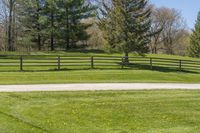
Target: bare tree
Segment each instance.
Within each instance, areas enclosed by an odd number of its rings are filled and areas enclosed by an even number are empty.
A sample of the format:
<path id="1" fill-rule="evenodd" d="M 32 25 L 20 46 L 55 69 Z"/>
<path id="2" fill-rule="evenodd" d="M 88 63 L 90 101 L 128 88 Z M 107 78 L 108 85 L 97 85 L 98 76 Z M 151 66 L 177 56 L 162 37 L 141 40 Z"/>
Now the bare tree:
<path id="1" fill-rule="evenodd" d="M 1 39 L 0 44 L 0 50 L 5 50 L 6 48 L 7 43 L 8 27 L 8 9 L 6 5 L 6 1 L 4 0 L 0 0 L 0 32 L 1 30 L 0 35 L 0 41 Z"/>
<path id="2" fill-rule="evenodd" d="M 161 36 L 165 23 L 165 21 L 163 19 L 164 14 L 161 14 L 164 12 L 160 12 L 160 9 L 154 7 L 150 8 L 152 9 L 152 16 L 151 14 L 152 22 L 151 31 L 152 33 L 156 33 L 157 34 L 153 34 L 151 38 L 150 49 L 152 54 L 156 54 L 159 52 L 157 51 L 161 49 L 160 43 L 161 44 L 162 41 Z"/>
<path id="3" fill-rule="evenodd" d="M 164 19 L 165 23 L 164 28 L 162 33 L 163 43 L 164 49 L 166 54 L 174 54 L 174 48 L 177 43 L 177 41 L 181 38 L 180 33 L 181 32 L 186 28 L 186 25 L 184 20 L 181 15 L 177 10 L 173 9 L 166 8 L 162 8 L 161 10 L 165 15 Z"/>
<path id="4" fill-rule="evenodd" d="M 162 28 L 162 30 L 160 33 L 156 34 L 152 37 L 152 42 L 150 46 L 150 48 L 153 54 L 154 53 L 163 52 L 167 54 L 175 54 L 175 47 L 178 47 L 175 45 L 179 45 L 179 40 L 185 35 L 181 33 L 184 31 L 186 31 L 186 24 L 180 12 L 174 9 L 167 8 L 165 7 L 155 9 L 154 7 L 152 19 L 153 24 L 152 27 L 152 31 L 159 30 L 157 29 Z"/>
<path id="5" fill-rule="evenodd" d="M 0 4 L 1 4 L 2 8 L 1 6 L 0 20 L 1 24 L 2 22 L 5 29 L 6 29 L 6 33 L 5 31 L 7 38 L 7 49 L 10 51 L 14 51 L 15 49 L 15 44 L 16 36 L 15 31 L 16 33 L 15 29 L 16 17 L 16 7 L 15 9 L 16 4 L 16 0 L 1 0 Z"/>
<path id="6" fill-rule="evenodd" d="M 174 47 L 174 54 L 183 56 L 187 55 L 187 50 L 190 43 L 190 39 L 191 33 L 188 29 L 184 29 L 180 30 L 177 34 L 176 37 L 177 38 L 175 42 L 176 44 Z"/>
<path id="7" fill-rule="evenodd" d="M 90 37 L 87 41 L 87 44 L 89 48 L 96 49 L 103 49 L 104 44 L 104 40 L 105 41 L 103 37 L 103 33 L 99 28 L 97 22 L 98 24 L 98 20 L 95 18 L 89 18 L 91 19 L 87 19 L 82 22 L 88 24 L 92 24 L 92 26 L 91 27 L 87 29 L 87 33 L 91 36 Z"/>

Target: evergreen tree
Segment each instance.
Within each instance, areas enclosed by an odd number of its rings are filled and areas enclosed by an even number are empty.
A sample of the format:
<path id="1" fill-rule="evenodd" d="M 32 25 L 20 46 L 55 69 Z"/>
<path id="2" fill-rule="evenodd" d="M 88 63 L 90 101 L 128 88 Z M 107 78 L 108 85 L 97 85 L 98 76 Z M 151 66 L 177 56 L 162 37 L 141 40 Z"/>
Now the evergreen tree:
<path id="1" fill-rule="evenodd" d="M 59 17 L 60 15 L 59 22 L 59 26 L 60 32 L 59 30 L 60 38 L 61 39 L 63 44 L 65 44 L 65 49 L 67 50 L 71 48 L 72 47 L 76 47 L 76 43 L 79 41 L 87 39 L 89 37 L 85 30 L 92 25 L 88 24 L 85 24 L 81 22 L 84 19 L 86 19 L 94 16 L 94 11 L 95 7 L 91 6 L 92 5 L 86 3 L 86 0 L 62 0 L 64 1 L 59 1 L 58 6 L 60 10 L 59 11 Z"/>
<path id="2" fill-rule="evenodd" d="M 87 19 L 94 16 L 95 7 L 89 4 L 87 0 L 19 0 L 20 10 L 20 20 L 22 24 L 23 22 L 23 27 L 24 31 L 32 37 L 31 41 L 37 43 L 38 50 L 42 50 L 42 46 L 48 42 L 51 51 L 55 50 L 55 43 L 59 45 L 67 50 L 73 47 L 76 47 L 77 42 L 84 41 L 82 40 L 86 40 L 90 37 L 85 30 L 91 26 L 91 24 L 86 24 L 81 21 Z"/>
<path id="3" fill-rule="evenodd" d="M 194 29 L 190 39 L 189 56 L 190 55 L 192 57 L 200 57 L 200 12 L 199 10 L 198 16 L 196 22 L 195 29 Z"/>
<path id="4" fill-rule="evenodd" d="M 58 21 L 57 23 L 58 12 L 59 10 L 57 4 L 58 0 L 46 0 L 44 7 L 43 13 L 44 13 L 45 26 L 45 30 L 44 30 L 46 34 L 50 39 L 50 50 L 53 51 L 55 50 L 55 44 L 58 32 Z"/>
<path id="5" fill-rule="evenodd" d="M 21 9 L 19 15 L 20 13 L 20 20 L 22 24 L 23 22 L 23 28 L 26 33 L 31 35 L 32 37 L 32 41 L 37 43 L 37 47 L 39 51 L 42 50 L 42 38 L 43 34 L 42 30 L 43 30 L 45 26 L 44 23 L 44 18 L 42 12 L 45 1 L 43 0 L 22 0 L 19 2 L 21 5 Z"/>
<path id="6" fill-rule="evenodd" d="M 148 52 L 148 44 L 150 41 L 150 31 L 151 23 L 150 16 L 151 12 L 149 8 L 148 7 L 148 0 L 123 0 L 125 1 L 117 0 L 112 0 L 112 4 L 110 8 L 105 3 L 104 6 L 104 10 L 102 14 L 106 14 L 106 16 L 104 17 L 100 17 L 101 21 L 99 25 L 102 30 L 106 33 L 106 39 L 111 47 L 119 50 L 124 52 L 125 56 L 128 57 L 129 52 L 135 52 L 141 54 Z"/>

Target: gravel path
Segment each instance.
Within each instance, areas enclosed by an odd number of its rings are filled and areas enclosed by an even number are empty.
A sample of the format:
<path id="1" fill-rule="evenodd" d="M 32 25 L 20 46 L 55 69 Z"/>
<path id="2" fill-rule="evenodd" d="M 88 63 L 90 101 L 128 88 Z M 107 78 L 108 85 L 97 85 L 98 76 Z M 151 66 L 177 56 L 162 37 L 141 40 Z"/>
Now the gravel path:
<path id="1" fill-rule="evenodd" d="M 0 85 L 0 92 L 24 92 L 43 91 L 84 91 L 105 90 L 139 90 L 162 89 L 200 89 L 200 84 L 183 84 L 165 83 L 105 83 L 103 84 L 52 84 L 34 85 Z"/>

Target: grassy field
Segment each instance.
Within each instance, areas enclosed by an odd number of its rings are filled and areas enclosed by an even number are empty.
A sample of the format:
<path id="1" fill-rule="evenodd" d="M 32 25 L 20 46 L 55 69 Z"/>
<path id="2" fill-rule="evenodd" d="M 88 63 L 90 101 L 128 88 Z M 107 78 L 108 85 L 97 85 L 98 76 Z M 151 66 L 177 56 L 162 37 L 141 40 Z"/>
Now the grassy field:
<path id="1" fill-rule="evenodd" d="M 108 91 L 86 92 L 45 92 L 23 93 L 0 93 L 0 131 L 3 133 L 38 133 L 42 132 L 57 133 L 161 133 L 159 132 L 168 133 L 197 133 L 200 129 L 200 112 L 199 114 L 200 106 L 200 91 L 169 90 L 163 91 Z"/>
<path id="2" fill-rule="evenodd" d="M 130 133 L 134 132 L 141 133 L 169 132 L 178 133 L 189 133 L 198 132 L 200 129 L 199 113 L 200 107 L 200 91 L 165 90 L 167 91 L 107 91 L 85 92 L 45 92 L 23 93 L 0 93 L 0 132 L 7 133 L 44 133 L 42 132 L 57 133 Z M 54 71 L 56 66 L 48 67 L 43 66 L 42 70 L 36 70 L 42 67 L 36 66 L 34 72 L 32 67 L 23 68 L 30 71 L 19 72 L 19 60 L 10 59 L 10 62 L 16 62 L 17 66 L 4 67 L 2 65 L 0 71 L 0 84 L 38 84 L 81 83 L 135 83 L 139 82 L 150 83 L 200 83 L 200 74 L 195 72 L 189 71 L 180 72 L 175 69 L 174 70 L 162 69 L 155 70 L 142 69 L 138 67 L 135 67 L 131 69 L 121 69 L 119 63 L 116 68 L 110 69 L 105 68 L 90 69 L 90 62 L 88 67 L 75 70 L 68 69 L 60 71 Z M 100 53 L 96 54 L 89 52 L 67 52 L 43 53 L 43 52 L 30 53 L 36 57 L 46 54 L 48 58 L 52 55 L 79 56 L 89 57 L 92 56 L 123 56 L 120 54 L 112 54 Z M 147 55 L 147 57 L 157 57 L 179 59 L 185 59 L 200 60 L 188 57 L 161 55 Z M 20 53 L 3 53 L 9 55 L 11 54 L 16 55 Z M 4 62 L 4 60 L 0 60 L 0 64 Z M 3 71 L 4 69 L 8 69 L 8 71 Z M 36 58 L 33 62 L 37 62 Z M 37 64 L 41 64 L 38 60 Z M 8 65 L 7 61 L 5 64 Z"/>
<path id="3" fill-rule="evenodd" d="M 56 83 L 54 84 L 63 83 L 117 83 L 132 83 L 136 82 L 159 83 L 200 83 L 200 74 L 180 72 L 163 72 L 159 71 L 143 70 L 72 70 L 68 71 L 56 71 L 28 72 L 1 72 L 0 75 L 0 84 L 41 84 Z"/>

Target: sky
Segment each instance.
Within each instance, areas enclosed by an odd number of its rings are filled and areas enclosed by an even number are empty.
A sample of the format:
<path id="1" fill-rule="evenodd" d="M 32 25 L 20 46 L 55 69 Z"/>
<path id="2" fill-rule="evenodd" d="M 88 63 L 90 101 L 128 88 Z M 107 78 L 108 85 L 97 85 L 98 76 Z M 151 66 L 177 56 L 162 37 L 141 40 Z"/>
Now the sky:
<path id="1" fill-rule="evenodd" d="M 200 9 L 200 0 L 150 0 L 150 2 L 158 7 L 162 7 L 163 6 L 171 8 L 175 8 L 176 9 L 182 13 L 182 15 L 186 21 L 188 26 L 188 28 L 194 28 L 195 20 L 196 22 L 198 12 Z"/>

